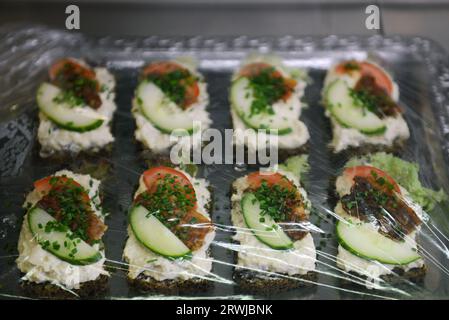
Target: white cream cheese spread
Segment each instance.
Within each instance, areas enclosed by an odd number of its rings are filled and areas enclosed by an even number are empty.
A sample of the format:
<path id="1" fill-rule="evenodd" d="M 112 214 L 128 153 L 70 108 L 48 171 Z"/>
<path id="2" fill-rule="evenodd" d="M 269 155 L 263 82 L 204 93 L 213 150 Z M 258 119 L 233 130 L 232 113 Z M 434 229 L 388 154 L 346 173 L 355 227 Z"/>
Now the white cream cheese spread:
<path id="1" fill-rule="evenodd" d="M 236 233 L 233 239 L 239 242 L 238 249 L 238 258 L 237 265 L 253 271 L 258 270 L 268 272 L 273 272 L 290 275 L 303 275 L 310 271 L 315 270 L 316 256 L 316 251 L 313 239 L 310 232 L 303 238 L 294 242 L 294 247 L 289 250 L 276 250 L 271 248 L 257 239 L 253 233 L 249 230 L 244 220 L 241 205 L 242 196 L 249 185 L 245 176 L 236 180 L 233 184 L 234 192 L 231 199 L 232 205 L 231 218 Z M 306 212 L 309 216 L 310 203 L 307 197 L 306 191 L 301 187 L 297 178 L 288 172 L 278 171 L 294 183 L 303 197 L 306 204 Z"/>
<path id="2" fill-rule="evenodd" d="M 212 259 L 209 255 L 208 251 L 211 244 L 215 237 L 215 230 L 208 233 L 205 238 L 202 246 L 197 250 L 193 252 L 191 259 L 170 260 L 153 252 L 145 247 L 138 241 L 130 227 L 128 227 L 128 239 L 123 254 L 123 258 L 128 264 L 128 277 L 132 279 L 136 278 L 142 273 L 150 279 L 161 281 L 169 279 L 185 280 L 197 277 L 207 277 L 212 268 Z M 206 208 L 211 199 L 207 181 L 203 179 L 194 178 L 184 171 L 177 169 L 185 175 L 190 181 L 195 190 L 198 203 L 197 211 L 206 217 L 210 218 Z M 139 183 L 139 187 L 135 194 L 135 197 L 147 189 L 141 176 Z"/>
<path id="3" fill-rule="evenodd" d="M 142 113 L 139 108 L 135 97 L 132 102 L 132 113 L 136 121 L 135 138 L 143 144 L 147 148 L 156 153 L 167 153 L 171 147 L 176 145 L 183 150 L 189 150 L 199 148 L 201 145 L 201 139 L 193 139 L 191 135 L 180 136 L 171 138 L 170 134 L 161 131 L 152 124 Z M 190 71 L 194 76 L 198 78 L 198 83 L 199 93 L 197 101 L 190 106 L 186 111 L 186 115 L 201 124 L 201 130 L 209 128 L 212 122 L 206 109 L 206 108 L 209 103 L 209 96 L 207 90 L 207 85 L 203 78 L 203 76 L 196 70 L 194 62 L 184 61 L 180 61 L 179 58 L 176 62 Z M 179 108 L 172 102 L 169 103 L 173 104 L 170 108 Z"/>
<path id="4" fill-rule="evenodd" d="M 38 131 L 38 139 L 41 146 L 40 156 L 47 157 L 55 153 L 61 152 L 78 153 L 82 151 L 89 151 L 96 152 L 115 140 L 111 132 L 110 123 L 117 106 L 114 101 L 115 97 L 115 80 L 113 75 L 105 68 L 94 68 L 95 74 L 101 88 L 100 92 L 101 106 L 94 111 L 107 118 L 100 127 L 86 132 L 79 132 L 62 129 L 49 119 L 40 111 L 39 116 L 40 121 Z"/>
<path id="5" fill-rule="evenodd" d="M 332 120 L 331 121 L 333 136 L 332 142 L 329 144 L 336 153 L 351 147 L 359 147 L 366 144 L 392 146 L 395 141 L 407 140 L 410 135 L 409 128 L 401 113 L 394 116 L 387 116 L 382 119 L 386 128 L 385 132 L 381 134 L 371 135 L 365 134 L 354 128 L 344 127 L 333 117 L 329 111 L 325 111 L 325 115 Z M 354 88 L 362 73 L 354 71 L 349 74 L 341 74 L 336 71 L 337 64 L 330 68 L 326 76 L 322 93 L 324 95 L 327 89 L 331 83 L 338 79 L 343 80 L 347 83 L 350 88 Z M 391 98 L 397 103 L 399 99 L 399 91 L 398 86 L 384 69 L 384 73 L 389 77 L 393 87 Z M 380 66 L 370 61 L 370 63 L 383 70 Z"/>
<path id="6" fill-rule="evenodd" d="M 32 282 L 41 283 L 48 282 L 69 290 L 74 289 L 78 289 L 81 283 L 97 279 L 101 275 L 110 275 L 104 268 L 105 257 L 104 256 L 104 250 L 100 248 L 99 244 L 92 245 L 102 254 L 103 258 L 97 262 L 89 265 L 80 266 L 71 264 L 60 259 L 49 252 L 43 249 L 33 236 L 27 222 L 27 215 L 25 215 L 19 238 L 18 246 L 19 256 L 16 261 L 19 269 L 24 274 L 22 279 Z M 100 209 L 101 201 L 99 195 L 99 189 L 100 181 L 90 177 L 89 175 L 80 175 L 67 170 L 62 170 L 55 173 L 55 177 L 65 175 L 70 178 L 72 178 L 87 190 L 91 201 L 91 207 L 94 213 L 102 219 L 104 219 Z M 29 207 L 34 205 L 43 197 L 40 193 L 34 190 L 27 195 L 24 207 Z"/>
<path id="7" fill-rule="evenodd" d="M 294 78 L 297 82 L 297 84 L 287 101 L 279 101 L 272 105 L 273 112 L 280 118 L 291 119 L 291 132 L 276 136 L 278 148 L 283 149 L 294 149 L 302 146 L 310 139 L 309 131 L 305 125 L 299 118 L 304 107 L 301 102 L 306 84 L 304 79 L 304 75 L 296 75 L 294 70 L 290 70 L 283 66 L 281 60 L 271 57 L 256 56 L 247 58 L 242 64 L 242 68 L 248 64 L 261 62 L 270 64 L 286 78 Z M 238 115 L 232 107 L 231 112 L 234 130 L 234 145 L 246 145 L 251 152 L 267 148 L 269 144 L 274 142 L 272 135 L 268 134 L 263 134 L 247 126 Z M 233 76 L 234 81 L 238 76 L 238 70 Z"/>
<path id="8" fill-rule="evenodd" d="M 338 248 L 338 254 L 336 258 L 337 266 L 347 272 L 354 272 L 364 276 L 367 278 L 365 284 L 367 288 L 376 288 L 379 284 L 380 276 L 385 275 L 393 274 L 393 269 L 398 268 L 407 271 L 414 268 L 421 268 L 424 264 L 424 260 L 420 259 L 404 265 L 392 265 L 383 263 L 373 260 L 368 260 L 355 255 L 339 245 Z M 349 194 L 351 189 L 352 184 L 351 180 L 342 175 L 336 179 L 336 190 L 340 197 Z M 400 186 L 400 188 L 402 197 L 406 202 L 422 220 L 426 219 L 425 214 L 420 206 L 412 200 L 405 189 Z M 371 225 L 369 222 L 364 222 L 356 217 L 348 215 L 344 210 L 340 200 L 334 209 L 334 213 L 339 217 L 349 219 L 358 224 L 364 223 Z M 417 230 L 408 235 L 408 241 L 412 241 L 416 246 L 416 235 L 419 229 L 417 226 Z"/>

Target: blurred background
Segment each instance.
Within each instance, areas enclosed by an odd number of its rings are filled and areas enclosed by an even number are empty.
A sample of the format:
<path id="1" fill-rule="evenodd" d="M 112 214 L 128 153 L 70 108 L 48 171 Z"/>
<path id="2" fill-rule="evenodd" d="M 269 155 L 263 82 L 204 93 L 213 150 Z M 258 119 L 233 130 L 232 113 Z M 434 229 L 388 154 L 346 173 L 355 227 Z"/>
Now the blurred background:
<path id="1" fill-rule="evenodd" d="M 0 0 L 0 25 L 22 23 L 38 23 L 63 29 L 65 25 L 65 7 L 69 4 L 78 4 L 81 12 L 81 31 L 87 34 L 102 35 L 270 35 L 278 36 L 285 35 L 371 34 L 375 33 L 386 34 L 418 35 L 434 39 L 449 50 L 449 0 L 389 0 L 377 1 L 355 0 L 318 1 L 310 0 L 131 0 L 84 0 L 80 1 Z M 365 7 L 370 4 L 376 4 L 381 10 L 381 30 L 367 30 L 365 26 Z"/>

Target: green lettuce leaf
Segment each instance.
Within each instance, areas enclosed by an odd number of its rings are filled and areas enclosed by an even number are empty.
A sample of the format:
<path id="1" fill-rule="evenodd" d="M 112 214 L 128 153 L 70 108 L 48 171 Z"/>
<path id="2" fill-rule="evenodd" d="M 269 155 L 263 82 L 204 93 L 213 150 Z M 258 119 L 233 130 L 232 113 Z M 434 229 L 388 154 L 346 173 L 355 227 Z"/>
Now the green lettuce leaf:
<path id="1" fill-rule="evenodd" d="M 301 177 L 302 177 L 309 172 L 310 168 L 310 166 L 308 162 L 308 155 L 302 155 L 298 156 L 294 156 L 290 157 L 283 162 L 285 163 L 278 165 L 281 170 L 293 172 L 291 173 L 295 174 L 301 181 Z"/>

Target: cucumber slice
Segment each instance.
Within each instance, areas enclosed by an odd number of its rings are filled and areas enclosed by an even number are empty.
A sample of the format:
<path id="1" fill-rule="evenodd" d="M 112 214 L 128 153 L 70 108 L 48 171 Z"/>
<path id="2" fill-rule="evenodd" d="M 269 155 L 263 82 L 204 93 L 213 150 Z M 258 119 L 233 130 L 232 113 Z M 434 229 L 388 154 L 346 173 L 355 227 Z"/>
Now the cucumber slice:
<path id="1" fill-rule="evenodd" d="M 328 109 L 334 117 L 342 126 L 354 128 L 365 134 L 374 135 L 379 135 L 384 133 L 386 129 L 384 122 L 375 114 L 354 104 L 354 102 L 350 94 L 349 88 L 345 81 L 340 79 L 337 79 L 328 86 L 325 95 L 325 102 Z"/>
<path id="2" fill-rule="evenodd" d="M 366 223 L 360 224 L 354 224 L 347 222 L 338 221 L 336 227 L 338 240 L 341 246 L 355 255 L 368 260 L 374 260 L 382 263 L 394 265 L 405 265 L 415 261 L 421 258 L 416 251 L 416 247 L 413 241 L 408 240 L 401 242 L 395 241 L 384 236 Z"/>
<path id="3" fill-rule="evenodd" d="M 90 245 L 81 239 L 74 237 L 72 232 L 70 230 L 64 231 L 60 231 L 52 230 L 46 233 L 45 228 L 48 222 L 57 222 L 52 216 L 42 209 L 35 207 L 28 212 L 28 222 L 31 232 L 41 246 L 47 251 L 51 253 L 60 259 L 74 265 L 88 265 L 96 262 L 103 258 L 102 257 L 101 253 Z"/>
<path id="4" fill-rule="evenodd" d="M 159 130 L 170 135 L 173 131 L 184 129 L 181 132 L 185 130 L 189 134 L 194 133 L 194 120 L 190 115 L 188 110 L 185 111 L 174 105 L 174 103 L 170 103 L 168 99 L 159 87 L 152 82 L 144 81 L 139 84 L 139 85 L 136 91 L 137 103 L 142 114 Z"/>
<path id="5" fill-rule="evenodd" d="M 253 193 L 246 193 L 241 200 L 241 204 L 245 223 L 251 230 L 257 239 L 263 243 L 274 249 L 281 250 L 291 249 L 293 247 L 293 243 L 289 237 L 285 233 L 282 229 L 270 216 L 266 215 L 262 216 L 261 213 L 259 202 Z"/>
<path id="6" fill-rule="evenodd" d="M 258 114 L 250 116 L 251 112 L 251 106 L 254 99 L 253 91 L 249 86 L 249 81 L 247 77 L 242 77 L 233 82 L 231 87 L 230 96 L 231 104 L 234 109 L 246 126 L 257 130 L 260 129 L 276 129 L 278 135 L 284 135 L 292 132 L 291 125 L 291 119 L 285 119 L 276 114 L 272 115 L 266 114 Z"/>
<path id="7" fill-rule="evenodd" d="M 57 87 L 49 83 L 42 83 L 38 89 L 37 94 L 37 103 L 40 111 L 46 115 L 49 119 L 60 127 L 67 130 L 81 132 L 93 130 L 101 126 L 104 121 L 104 117 L 100 114 L 88 107 L 73 107 L 66 103 L 57 103 L 53 100 L 63 91 Z"/>
<path id="8" fill-rule="evenodd" d="M 191 252 L 189 248 L 170 230 L 145 208 L 142 206 L 136 206 L 131 209 L 129 219 L 131 228 L 138 241 L 144 246 L 154 252 L 165 257 L 174 259 L 179 258 L 184 258 L 190 256 Z"/>

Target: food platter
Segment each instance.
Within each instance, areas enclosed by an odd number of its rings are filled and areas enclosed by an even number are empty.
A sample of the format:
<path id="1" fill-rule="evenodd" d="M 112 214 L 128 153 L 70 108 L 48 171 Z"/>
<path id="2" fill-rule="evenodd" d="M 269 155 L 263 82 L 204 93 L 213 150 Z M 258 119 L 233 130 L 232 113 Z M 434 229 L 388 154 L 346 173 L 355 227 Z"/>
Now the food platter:
<path id="1" fill-rule="evenodd" d="M 34 181 L 68 166 L 73 169 L 97 173 L 103 181 L 104 207 L 110 213 L 106 220 L 109 228 L 105 236 L 107 264 L 111 272 L 106 299 L 131 298 L 175 298 L 171 296 L 144 295 L 129 286 L 126 280 L 126 265 L 121 258 L 126 239 L 127 212 L 141 172 L 149 165 L 142 156 L 141 148 L 133 136 L 135 126 L 130 110 L 139 70 L 146 62 L 183 56 L 194 56 L 207 82 L 210 101 L 208 108 L 214 127 L 222 131 L 232 127 L 228 99 L 231 76 L 241 60 L 250 53 L 275 54 L 281 57 L 286 65 L 306 69 L 310 79 L 303 100 L 308 106 L 302 117 L 310 131 L 309 160 L 312 169 L 303 180 L 313 207 L 311 222 L 325 232 L 312 234 L 318 250 L 323 253 L 318 257 L 318 278 L 313 286 L 293 290 L 270 296 L 274 299 L 416 299 L 449 297 L 448 244 L 449 228 L 448 207 L 439 204 L 432 212 L 429 226 L 423 230 L 422 244 L 428 254 L 428 270 L 423 285 L 388 286 L 382 290 L 371 290 L 359 285 L 345 283 L 346 276 L 335 268 L 336 242 L 333 217 L 327 213 L 334 205 L 331 191 L 335 178 L 350 155 L 345 153 L 335 155 L 328 146 L 331 139 L 331 128 L 321 103 L 321 90 L 326 71 L 334 62 L 344 59 L 373 59 L 392 73 L 400 89 L 400 103 L 405 109 L 405 117 L 410 127 L 411 136 L 402 152 L 398 154 L 401 158 L 420 164 L 420 180 L 425 186 L 449 192 L 449 90 L 449 65 L 445 51 L 430 40 L 417 37 L 348 36 L 306 37 L 226 37 L 192 38 L 176 37 L 166 38 L 153 36 L 144 38 L 122 37 L 93 38 L 78 34 L 35 26 L 25 28 L 1 30 L 0 65 L 2 91 L 0 95 L 0 204 L 0 296 L 8 298 L 29 298 L 20 289 L 20 273 L 14 262 L 17 256 L 17 242 L 24 212 L 21 206 Z M 116 101 L 118 108 L 111 128 L 116 139 L 110 155 L 99 155 L 69 163 L 40 159 L 36 134 L 38 122 L 35 93 L 49 66 L 54 60 L 67 56 L 83 58 L 93 65 L 106 67 L 115 75 L 117 83 Z M 243 167 L 235 164 L 199 165 L 199 176 L 210 180 L 213 194 L 212 222 L 220 228 L 212 244 L 213 270 L 217 280 L 209 290 L 192 296 L 199 298 L 227 297 L 232 298 L 261 298 L 265 296 L 249 296 L 232 283 L 232 270 L 235 263 L 235 253 L 222 244 L 231 243 L 232 229 L 225 228 L 231 224 L 230 213 L 231 184 L 235 179 L 255 170 L 256 166 Z"/>

